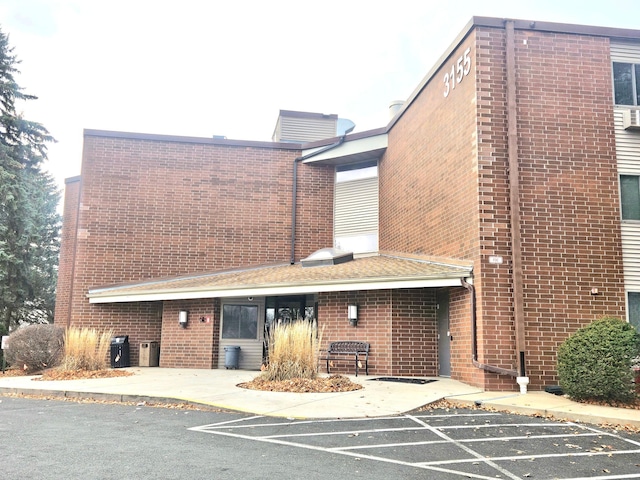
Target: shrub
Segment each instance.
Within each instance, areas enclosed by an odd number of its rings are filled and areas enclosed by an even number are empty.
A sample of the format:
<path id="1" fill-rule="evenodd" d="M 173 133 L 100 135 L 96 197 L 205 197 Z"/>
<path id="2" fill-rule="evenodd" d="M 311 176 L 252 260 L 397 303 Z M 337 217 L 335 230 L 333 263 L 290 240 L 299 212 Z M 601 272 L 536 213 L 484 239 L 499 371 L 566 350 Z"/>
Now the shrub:
<path id="1" fill-rule="evenodd" d="M 64 354 L 60 368 L 63 370 L 90 370 L 88 371 L 101 370 L 107 368 L 107 356 L 110 346 L 110 340 L 113 334 L 112 330 L 100 332 L 93 328 L 85 328 L 69 327 L 65 333 L 64 350 Z"/>
<path id="2" fill-rule="evenodd" d="M 594 400 L 608 402 L 631 402 L 635 396 L 633 381 L 632 361 L 640 352 L 640 336 L 632 325 L 620 319 L 611 317 L 604 317 L 580 329 L 563 343 L 558 350 L 558 373 L 561 387 L 570 397 L 579 400 Z"/>
<path id="3" fill-rule="evenodd" d="M 16 330 L 10 335 L 8 348 L 6 351 L 6 359 L 8 363 L 15 367 L 22 368 L 29 372 L 35 372 L 58 365 L 62 356 L 64 330 L 54 325 L 44 324 L 32 325 Z"/>
<path id="4" fill-rule="evenodd" d="M 266 381 L 279 381 L 300 378 L 314 379 L 317 374 L 317 366 L 320 340 L 317 334 L 317 328 L 315 322 L 309 322 L 300 320 L 290 324 L 278 323 L 272 327 L 269 340 L 269 362 L 259 378 Z"/>

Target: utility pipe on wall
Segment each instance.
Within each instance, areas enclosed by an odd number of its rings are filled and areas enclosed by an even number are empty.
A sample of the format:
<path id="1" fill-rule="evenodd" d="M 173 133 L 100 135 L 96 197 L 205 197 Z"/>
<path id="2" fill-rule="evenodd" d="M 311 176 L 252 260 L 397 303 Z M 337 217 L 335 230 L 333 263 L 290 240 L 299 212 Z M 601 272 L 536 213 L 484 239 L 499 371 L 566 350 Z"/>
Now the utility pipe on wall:
<path id="1" fill-rule="evenodd" d="M 519 376 L 525 377 L 525 334 L 523 296 L 522 250 L 521 239 L 520 193 L 518 147 L 516 73 L 515 43 L 514 36 L 514 20 L 505 20 L 506 45 L 507 104 L 508 132 L 507 130 L 510 203 L 511 220 L 510 222 L 511 240 L 512 270 L 515 343 L 515 351 L 518 367 Z"/>
<path id="2" fill-rule="evenodd" d="M 344 135 L 341 136 L 338 141 L 309 154 L 295 158 L 293 165 L 293 177 L 292 200 L 291 228 L 290 243 L 290 264 L 294 265 L 295 261 L 296 224 L 297 218 L 297 177 L 298 163 L 302 161 L 327 151 L 337 147 L 343 143 L 347 134 L 356 126 L 354 126 L 347 130 Z"/>
<path id="3" fill-rule="evenodd" d="M 489 372 L 503 375 L 507 375 L 515 377 L 517 376 L 516 370 L 511 370 L 496 366 L 478 362 L 477 349 L 477 327 L 476 304 L 476 298 L 474 286 L 468 282 L 465 278 L 461 278 L 461 285 L 469 291 L 471 300 L 471 317 L 472 325 L 471 323 L 472 341 L 472 364 L 476 367 Z"/>

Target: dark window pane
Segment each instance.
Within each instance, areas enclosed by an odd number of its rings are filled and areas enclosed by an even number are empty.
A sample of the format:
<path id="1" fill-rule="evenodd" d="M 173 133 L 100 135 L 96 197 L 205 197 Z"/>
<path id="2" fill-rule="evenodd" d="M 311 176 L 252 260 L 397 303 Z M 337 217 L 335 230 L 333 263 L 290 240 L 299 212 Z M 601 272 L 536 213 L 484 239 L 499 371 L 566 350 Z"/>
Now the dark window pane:
<path id="1" fill-rule="evenodd" d="M 627 220 L 640 220 L 640 194 L 639 177 L 637 176 L 623 175 L 620 177 L 621 187 L 621 197 L 622 219 Z"/>
<path id="2" fill-rule="evenodd" d="M 628 294 L 629 322 L 636 327 L 637 330 L 640 331 L 640 292 L 629 292 Z"/>
<path id="3" fill-rule="evenodd" d="M 636 64 L 634 65 L 635 73 L 635 77 L 636 105 L 640 105 L 640 64 Z"/>
<path id="4" fill-rule="evenodd" d="M 223 327 L 222 338 L 257 339 L 258 307 L 253 305 L 223 305 Z"/>
<path id="5" fill-rule="evenodd" d="M 632 77 L 632 64 L 614 62 L 613 65 L 615 99 L 615 105 L 634 105 L 634 101 Z"/>

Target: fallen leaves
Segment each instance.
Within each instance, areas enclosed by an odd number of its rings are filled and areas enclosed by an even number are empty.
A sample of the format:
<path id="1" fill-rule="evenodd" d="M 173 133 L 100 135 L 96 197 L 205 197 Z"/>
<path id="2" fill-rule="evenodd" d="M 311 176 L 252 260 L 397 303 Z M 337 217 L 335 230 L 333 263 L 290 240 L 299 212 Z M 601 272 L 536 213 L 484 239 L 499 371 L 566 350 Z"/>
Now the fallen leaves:
<path id="1" fill-rule="evenodd" d="M 297 378 L 281 381 L 269 381 L 263 380 L 259 377 L 249 382 L 242 383 L 237 386 L 248 389 L 265 391 L 303 393 L 322 393 L 345 392 L 359 390 L 362 386 L 353 382 L 347 378 L 339 375 L 333 375 L 329 377 L 318 377 L 314 379 Z"/>
<path id="2" fill-rule="evenodd" d="M 67 370 L 51 369 L 43 372 L 41 376 L 33 379 L 37 381 L 55 381 L 66 380 L 89 379 L 105 378 L 131 376 L 133 373 L 128 371 L 117 369 L 106 369 L 90 371 L 84 370 Z"/>

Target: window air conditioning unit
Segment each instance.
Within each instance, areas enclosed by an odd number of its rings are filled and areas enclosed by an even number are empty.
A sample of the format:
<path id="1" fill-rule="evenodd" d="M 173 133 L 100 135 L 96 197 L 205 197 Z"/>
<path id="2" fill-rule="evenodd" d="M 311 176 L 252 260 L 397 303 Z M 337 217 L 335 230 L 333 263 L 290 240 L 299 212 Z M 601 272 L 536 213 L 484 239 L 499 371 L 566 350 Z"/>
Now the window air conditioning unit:
<path id="1" fill-rule="evenodd" d="M 640 109 L 625 109 L 623 112 L 623 125 L 625 130 L 640 130 Z"/>

